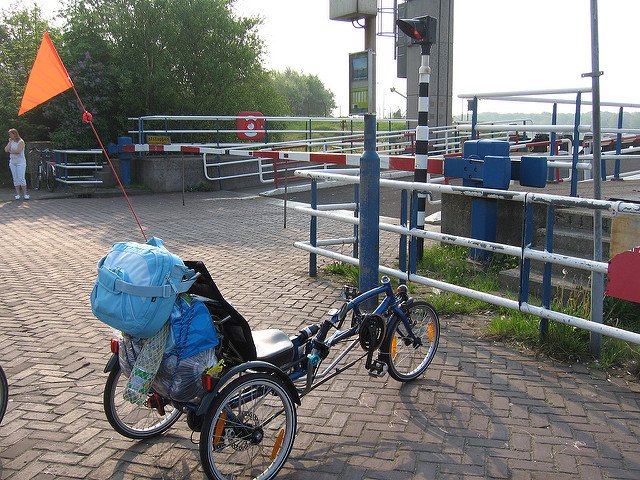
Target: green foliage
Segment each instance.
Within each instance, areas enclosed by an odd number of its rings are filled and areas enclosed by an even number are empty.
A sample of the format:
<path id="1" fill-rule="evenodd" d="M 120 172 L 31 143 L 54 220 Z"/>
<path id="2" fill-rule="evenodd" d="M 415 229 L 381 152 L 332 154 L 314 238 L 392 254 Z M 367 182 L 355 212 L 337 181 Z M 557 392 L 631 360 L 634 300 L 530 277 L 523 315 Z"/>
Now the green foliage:
<path id="1" fill-rule="evenodd" d="M 51 124 L 43 116 L 41 111 L 35 114 L 18 117 L 17 114 L 28 76 L 44 32 L 49 31 L 50 35 L 54 41 L 59 38 L 58 31 L 42 18 L 41 10 L 38 6 L 34 6 L 29 9 L 14 9 L 3 12 L 0 24 L 0 96 L 3 100 L 0 104 L 0 132 L 6 133 L 9 128 L 17 128 L 23 138 L 30 140 L 40 139 L 47 135 L 47 131 L 51 128 Z"/>
<path id="2" fill-rule="evenodd" d="M 470 262 L 468 256 L 469 248 L 443 244 L 439 244 L 425 249 L 418 268 L 420 274 L 428 277 L 480 291 L 489 292 L 500 290 L 497 273 L 502 270 L 517 266 L 517 260 L 508 256 L 495 254 L 487 265 L 481 266 L 475 263 Z M 493 308 L 485 302 L 460 295 L 447 292 L 443 292 L 428 299 L 442 314 L 469 314 Z"/>
<path id="3" fill-rule="evenodd" d="M 234 115 L 241 111 L 260 111 L 269 117 L 290 114 L 288 101 L 276 87 L 274 76 L 261 65 L 265 44 L 258 31 L 260 19 L 239 17 L 232 10 L 233 0 L 69 0 L 54 23 L 64 25 L 61 30 L 52 27 L 37 7 L 5 13 L 0 22 L 0 92 L 5 100 L 0 106 L 0 127 L 18 127 L 26 140 L 53 140 L 57 147 L 96 147 L 91 130 L 82 121 L 80 108 L 74 95 L 68 91 L 17 119 L 16 114 L 28 75 L 44 31 L 49 32 L 87 110 L 91 112 L 96 129 L 105 140 L 111 140 L 131 127 L 127 118 L 153 114 L 213 115 Z M 316 76 L 305 79 L 313 92 L 327 92 Z M 332 93 L 330 99 L 326 107 L 333 108 Z"/>
<path id="4" fill-rule="evenodd" d="M 350 285 L 355 286 L 359 285 L 359 269 L 357 266 L 345 263 L 339 262 L 332 262 L 323 268 L 329 274 L 338 276 L 343 277 L 344 281 L 345 282 Z"/>
<path id="5" fill-rule="evenodd" d="M 333 92 L 325 88 L 322 82 L 316 75 L 304 74 L 288 69 L 287 69 L 283 72 L 277 72 L 273 74 L 276 87 L 279 92 L 288 102 L 291 115 L 296 116 L 316 116 L 327 117 L 336 106 Z"/>

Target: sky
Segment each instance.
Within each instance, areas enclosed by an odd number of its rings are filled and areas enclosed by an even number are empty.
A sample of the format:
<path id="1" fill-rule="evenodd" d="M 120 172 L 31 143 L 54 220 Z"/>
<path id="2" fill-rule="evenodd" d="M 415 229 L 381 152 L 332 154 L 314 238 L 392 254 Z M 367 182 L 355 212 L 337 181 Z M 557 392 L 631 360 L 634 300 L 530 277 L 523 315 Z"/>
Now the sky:
<path id="1" fill-rule="evenodd" d="M 453 114 L 466 113 L 466 101 L 457 98 L 458 94 L 584 87 L 591 86 L 591 78 L 581 78 L 581 74 L 592 70 L 590 0 L 454 0 L 453 79 Z M 356 28 L 350 23 L 329 20 L 329 0 L 235 0 L 234 9 L 239 16 L 261 16 L 264 22 L 258 31 L 265 41 L 267 52 L 263 60 L 266 67 L 277 70 L 292 69 L 317 76 L 334 92 L 338 106 L 333 115 L 348 115 L 348 53 L 364 50 L 364 30 Z M 640 12 L 640 0 L 598 0 L 600 70 L 605 72 L 601 79 L 601 101 L 640 103 L 637 86 L 640 73 L 640 63 L 637 58 L 638 39 L 636 30 Z M 392 37 L 378 35 L 377 40 L 377 82 L 378 116 L 384 116 L 400 108 L 405 111 L 404 99 L 390 88 L 406 93 L 406 81 L 395 77 L 394 43 Z M 480 111 L 516 112 L 548 111 L 549 105 L 481 100 Z M 53 12 L 61 3 L 56 0 L 17 0 L 24 4 L 39 3 L 46 14 Z M 392 14 L 382 14 L 380 20 L 383 32 L 392 30 Z M 17 4 L 15 0 L 0 0 L 1 10 Z M 377 0 L 382 7 L 393 7 L 393 0 Z M 573 112 L 573 106 L 561 107 L 560 111 Z"/>

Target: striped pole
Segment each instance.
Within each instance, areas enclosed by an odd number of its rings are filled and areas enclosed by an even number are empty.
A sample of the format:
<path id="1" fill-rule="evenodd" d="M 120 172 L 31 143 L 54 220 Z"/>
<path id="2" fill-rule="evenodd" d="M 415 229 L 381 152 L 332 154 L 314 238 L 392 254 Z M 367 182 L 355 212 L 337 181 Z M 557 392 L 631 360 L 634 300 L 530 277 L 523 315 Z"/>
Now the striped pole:
<path id="1" fill-rule="evenodd" d="M 416 149 L 414 175 L 414 182 L 427 183 L 429 137 L 428 123 L 429 101 L 429 86 L 431 70 L 429 64 L 430 48 L 436 42 L 437 28 L 437 19 L 429 16 L 423 16 L 410 19 L 398 19 L 396 22 L 397 28 L 410 38 L 414 44 L 419 44 L 421 48 L 421 64 L 419 68 L 418 123 L 416 129 Z M 416 228 L 424 230 L 426 206 L 426 193 L 418 192 L 417 219 Z M 419 237 L 417 247 L 417 261 L 423 257 L 423 239 Z"/>
<path id="2" fill-rule="evenodd" d="M 431 44 L 424 42 L 421 46 L 421 63 L 419 71 L 418 124 L 416 128 L 416 148 L 414 178 L 416 182 L 426 183 L 427 179 L 429 144 L 429 129 L 428 124 L 429 102 L 429 87 L 431 70 L 429 65 Z M 424 230 L 426 206 L 426 193 L 419 191 L 418 196 L 417 228 Z M 424 246 L 423 238 L 418 238 L 417 253 L 418 260 L 422 259 Z"/>

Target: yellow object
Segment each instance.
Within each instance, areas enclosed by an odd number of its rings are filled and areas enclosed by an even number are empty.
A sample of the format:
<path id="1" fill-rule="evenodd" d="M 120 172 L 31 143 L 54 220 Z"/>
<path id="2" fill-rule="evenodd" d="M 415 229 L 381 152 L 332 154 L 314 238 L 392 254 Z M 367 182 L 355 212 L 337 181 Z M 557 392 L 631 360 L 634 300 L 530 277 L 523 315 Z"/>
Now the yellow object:
<path id="1" fill-rule="evenodd" d="M 213 375 L 221 373 L 224 367 L 224 359 L 221 359 L 213 366 L 208 369 L 206 373 L 208 375 Z"/>

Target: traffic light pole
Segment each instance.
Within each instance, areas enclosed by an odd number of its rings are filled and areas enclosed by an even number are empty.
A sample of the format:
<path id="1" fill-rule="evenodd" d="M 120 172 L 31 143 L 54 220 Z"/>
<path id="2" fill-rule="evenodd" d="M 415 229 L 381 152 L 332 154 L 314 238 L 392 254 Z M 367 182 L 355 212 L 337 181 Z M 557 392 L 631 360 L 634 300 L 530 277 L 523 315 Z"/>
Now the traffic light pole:
<path id="1" fill-rule="evenodd" d="M 432 45 L 436 42 L 437 28 L 437 19 L 428 15 L 409 19 L 398 19 L 396 22 L 397 28 L 410 38 L 414 44 L 419 44 L 421 48 L 421 64 L 419 69 L 418 122 L 416 129 L 416 144 L 414 174 L 414 182 L 426 183 L 427 179 L 429 140 L 428 117 L 429 109 L 429 87 L 431 70 L 429 64 L 430 50 Z M 417 196 L 417 217 L 416 228 L 424 230 L 426 211 L 426 192 L 419 192 Z M 417 238 L 416 256 L 419 261 L 423 257 L 424 243 L 422 238 Z"/>
<path id="2" fill-rule="evenodd" d="M 414 182 L 426 183 L 427 179 L 429 140 L 428 115 L 429 109 L 429 87 L 431 70 L 429 64 L 431 43 L 421 43 L 421 64 L 419 70 L 418 123 L 416 129 L 416 141 Z M 426 192 L 419 192 L 418 195 L 417 229 L 424 230 L 426 211 Z M 423 257 L 424 245 L 424 239 L 418 237 L 417 250 L 417 257 L 419 261 Z"/>

